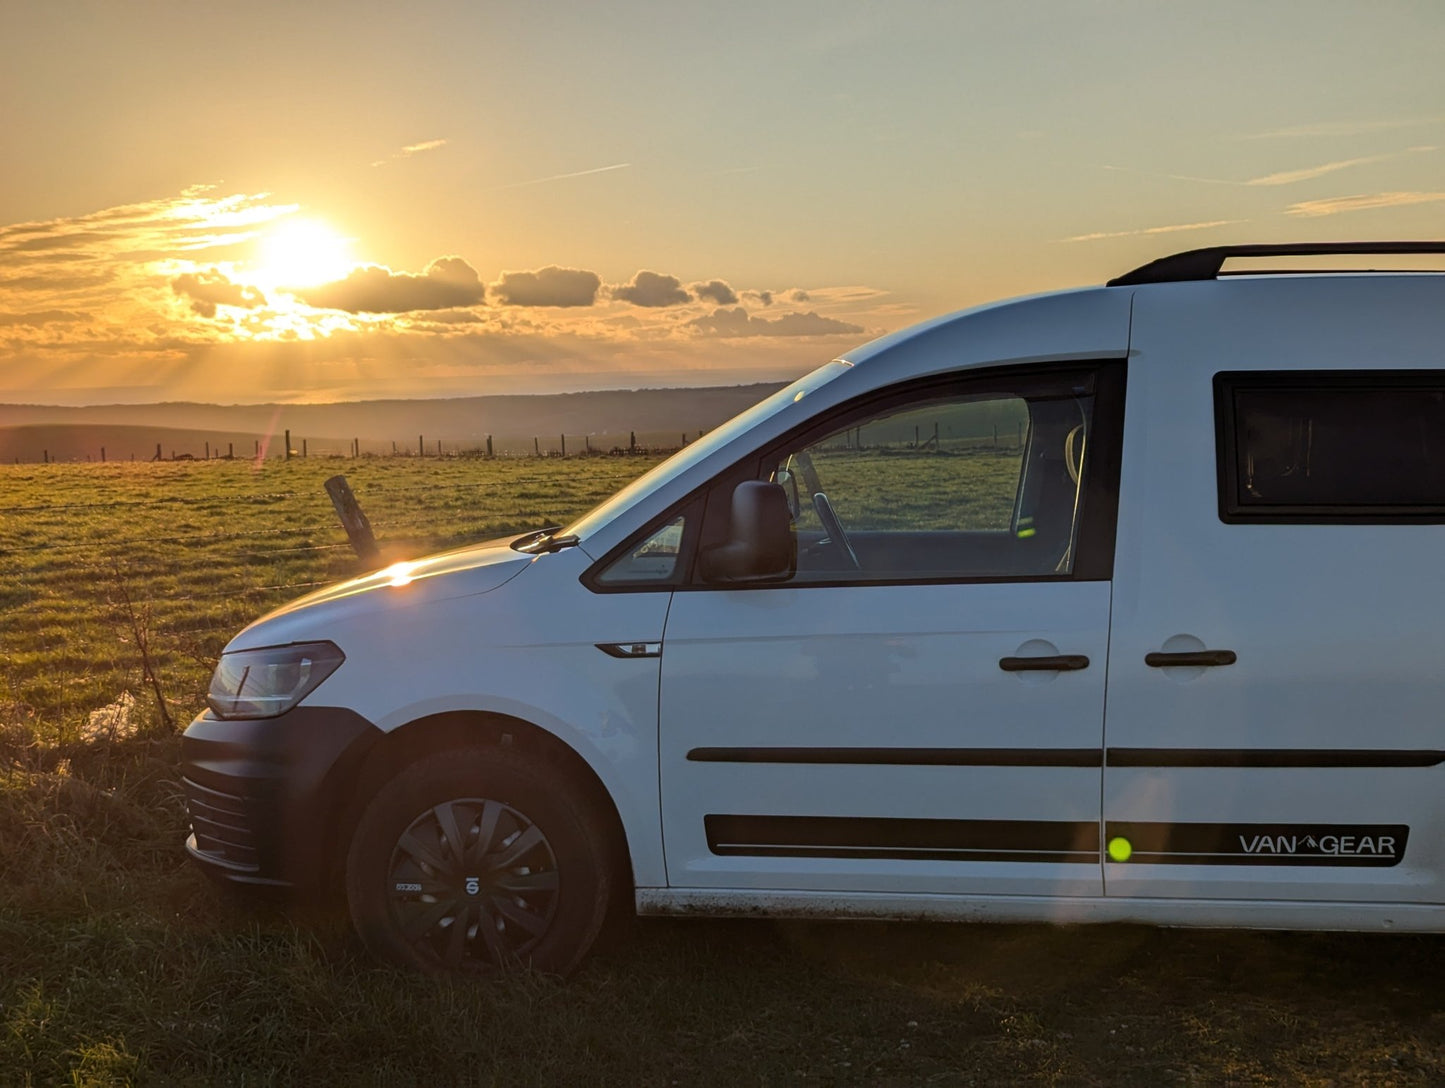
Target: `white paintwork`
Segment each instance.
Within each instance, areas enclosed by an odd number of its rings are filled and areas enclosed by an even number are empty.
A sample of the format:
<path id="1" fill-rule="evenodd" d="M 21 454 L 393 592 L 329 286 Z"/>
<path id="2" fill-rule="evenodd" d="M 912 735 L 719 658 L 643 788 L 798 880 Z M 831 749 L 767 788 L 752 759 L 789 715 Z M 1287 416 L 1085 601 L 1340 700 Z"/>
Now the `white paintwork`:
<path id="1" fill-rule="evenodd" d="M 1118 748 L 1441 749 L 1445 698 L 1445 525 L 1223 524 L 1217 513 L 1213 376 L 1217 371 L 1341 368 L 1414 369 L 1445 366 L 1445 292 L 1440 278 L 1330 276 L 1158 285 L 1135 300 L 1111 636 L 1107 744 Z M 1108 894 L 1445 902 L 1445 772 L 1442 768 L 1275 769 L 1109 768 L 1105 774 L 1104 819 L 1175 822 L 1406 824 L 1412 828 L 1404 862 L 1389 868 L 1265 867 L 1105 864 Z M 1237 664 L 1184 676 L 1144 666 L 1144 655 L 1180 635 L 1239 654 Z"/>
<path id="2" fill-rule="evenodd" d="M 1421 930 L 1445 929 L 1445 771 L 890 767 L 705 764 L 685 760 L 692 746 L 1145 747 L 1442 748 L 1442 526 L 1223 525 L 1217 518 L 1211 377 L 1218 369 L 1445 367 L 1445 279 L 1433 276 L 1307 276 L 1087 290 L 1013 301 L 944 318 L 852 351 L 707 436 L 572 526 L 581 546 L 530 559 L 502 545 L 480 546 L 315 593 L 252 624 L 231 643 L 238 649 L 330 638 L 347 660 L 307 701 L 352 708 L 387 731 L 442 710 L 506 712 L 553 733 L 591 765 L 617 805 L 631 849 L 640 910 L 651 913 L 767 913 Z M 597 559 L 748 452 L 852 398 L 922 374 L 1130 356 L 1115 582 L 595 593 L 578 580 Z M 1194 820 L 1410 824 L 1407 860 L 1396 868 L 1212 867 L 714 857 L 705 846 L 700 817 L 709 812 L 1043 820 Z M 1143 667 L 1143 655 L 1176 635 L 1239 653 L 1239 665 L 1190 677 Z M 1092 658 L 1088 671 L 1027 678 L 997 670 L 996 660 L 1034 639 Z M 595 643 L 662 642 L 663 657 L 609 658 Z"/>
<path id="3" fill-rule="evenodd" d="M 1103 731 L 1104 669 L 1039 674 L 1002 672 L 997 663 L 1033 640 L 1048 640 L 1055 648 L 1030 647 L 1024 654 L 1081 653 L 1102 664 L 1107 652 L 1109 586 L 1104 581 L 1046 583 L 794 588 L 677 593 L 668 618 L 664 645 L 660 745 L 669 880 L 672 885 L 937 892 L 970 890 L 1014 894 L 1102 894 L 1099 864 L 992 861 L 942 863 L 912 860 L 715 856 L 707 846 L 702 817 L 709 812 L 774 815 L 1078 821 L 1096 820 L 1102 771 L 1097 767 L 860 766 L 693 762 L 685 754 L 696 746 L 1098 749 Z"/>

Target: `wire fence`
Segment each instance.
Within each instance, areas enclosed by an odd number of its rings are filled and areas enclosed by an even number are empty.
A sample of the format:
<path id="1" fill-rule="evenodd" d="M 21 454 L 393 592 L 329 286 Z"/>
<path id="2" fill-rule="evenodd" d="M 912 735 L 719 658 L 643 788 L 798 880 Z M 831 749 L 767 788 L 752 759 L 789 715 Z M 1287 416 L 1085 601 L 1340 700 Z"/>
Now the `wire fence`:
<path id="1" fill-rule="evenodd" d="M 395 439 L 300 436 L 287 431 L 269 438 L 252 435 L 204 437 L 204 432 L 183 432 L 155 437 L 158 432 L 119 436 L 103 427 L 74 427 L 66 430 L 34 427 L 0 428 L 0 462 L 20 464 L 202 461 L 256 461 L 316 458 L 523 458 L 652 456 L 674 452 L 707 432 L 700 429 L 672 431 L 645 430 L 538 433 L 526 435 L 489 433 L 431 436 L 424 433 Z"/>

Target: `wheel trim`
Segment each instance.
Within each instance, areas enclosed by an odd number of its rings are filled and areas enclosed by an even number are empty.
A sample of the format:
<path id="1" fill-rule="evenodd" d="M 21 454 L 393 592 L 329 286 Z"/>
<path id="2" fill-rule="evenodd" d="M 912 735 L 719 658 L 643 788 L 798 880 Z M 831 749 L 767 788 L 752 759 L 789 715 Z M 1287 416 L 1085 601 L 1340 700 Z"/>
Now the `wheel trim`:
<path id="1" fill-rule="evenodd" d="M 389 910 L 401 936 L 422 958 L 453 970 L 504 965 L 522 960 L 547 935 L 555 915 L 562 884 L 554 852 L 544 833 L 521 812 L 503 802 L 482 798 L 462 798 L 442 803 L 421 814 L 398 836 L 387 871 Z"/>

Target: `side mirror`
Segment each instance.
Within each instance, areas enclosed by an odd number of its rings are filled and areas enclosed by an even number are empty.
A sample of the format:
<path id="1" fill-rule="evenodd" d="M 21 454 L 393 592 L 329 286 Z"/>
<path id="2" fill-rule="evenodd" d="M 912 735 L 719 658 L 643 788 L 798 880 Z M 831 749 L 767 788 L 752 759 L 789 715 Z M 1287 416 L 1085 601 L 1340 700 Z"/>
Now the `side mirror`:
<path id="1" fill-rule="evenodd" d="M 796 572 L 796 542 L 786 491 L 778 484 L 749 479 L 738 484 L 732 495 L 731 520 L 728 541 L 703 551 L 701 558 L 701 573 L 706 581 L 732 583 L 785 581 Z"/>

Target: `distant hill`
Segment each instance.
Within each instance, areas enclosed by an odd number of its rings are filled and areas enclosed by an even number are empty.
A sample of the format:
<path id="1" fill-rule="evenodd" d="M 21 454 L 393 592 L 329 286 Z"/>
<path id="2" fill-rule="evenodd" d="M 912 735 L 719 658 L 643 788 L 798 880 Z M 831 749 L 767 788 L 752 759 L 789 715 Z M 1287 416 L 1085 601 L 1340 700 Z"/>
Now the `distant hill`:
<path id="1" fill-rule="evenodd" d="M 0 461 L 39 461 L 47 449 L 52 460 L 99 460 L 102 445 L 108 460 L 150 459 L 159 443 L 164 457 L 185 453 L 203 457 L 208 442 L 213 456 L 233 448 L 236 457 L 253 456 L 257 443 L 268 444 L 272 457 L 284 453 L 284 433 L 290 430 L 292 448 L 299 452 L 305 442 L 311 453 L 345 453 L 356 438 L 363 453 L 416 449 L 419 437 L 431 453 L 439 440 L 447 450 L 484 448 L 491 435 L 498 453 L 556 449 L 565 433 L 570 453 L 589 444 L 597 450 L 628 445 L 634 432 L 640 445 L 674 446 L 716 426 L 780 388 L 783 383 L 763 383 L 744 386 L 602 391 L 544 395 L 516 395 L 416 400 L 401 399 L 300 405 L 220 405 L 192 403 L 74 407 L 35 405 L 0 405 Z"/>

